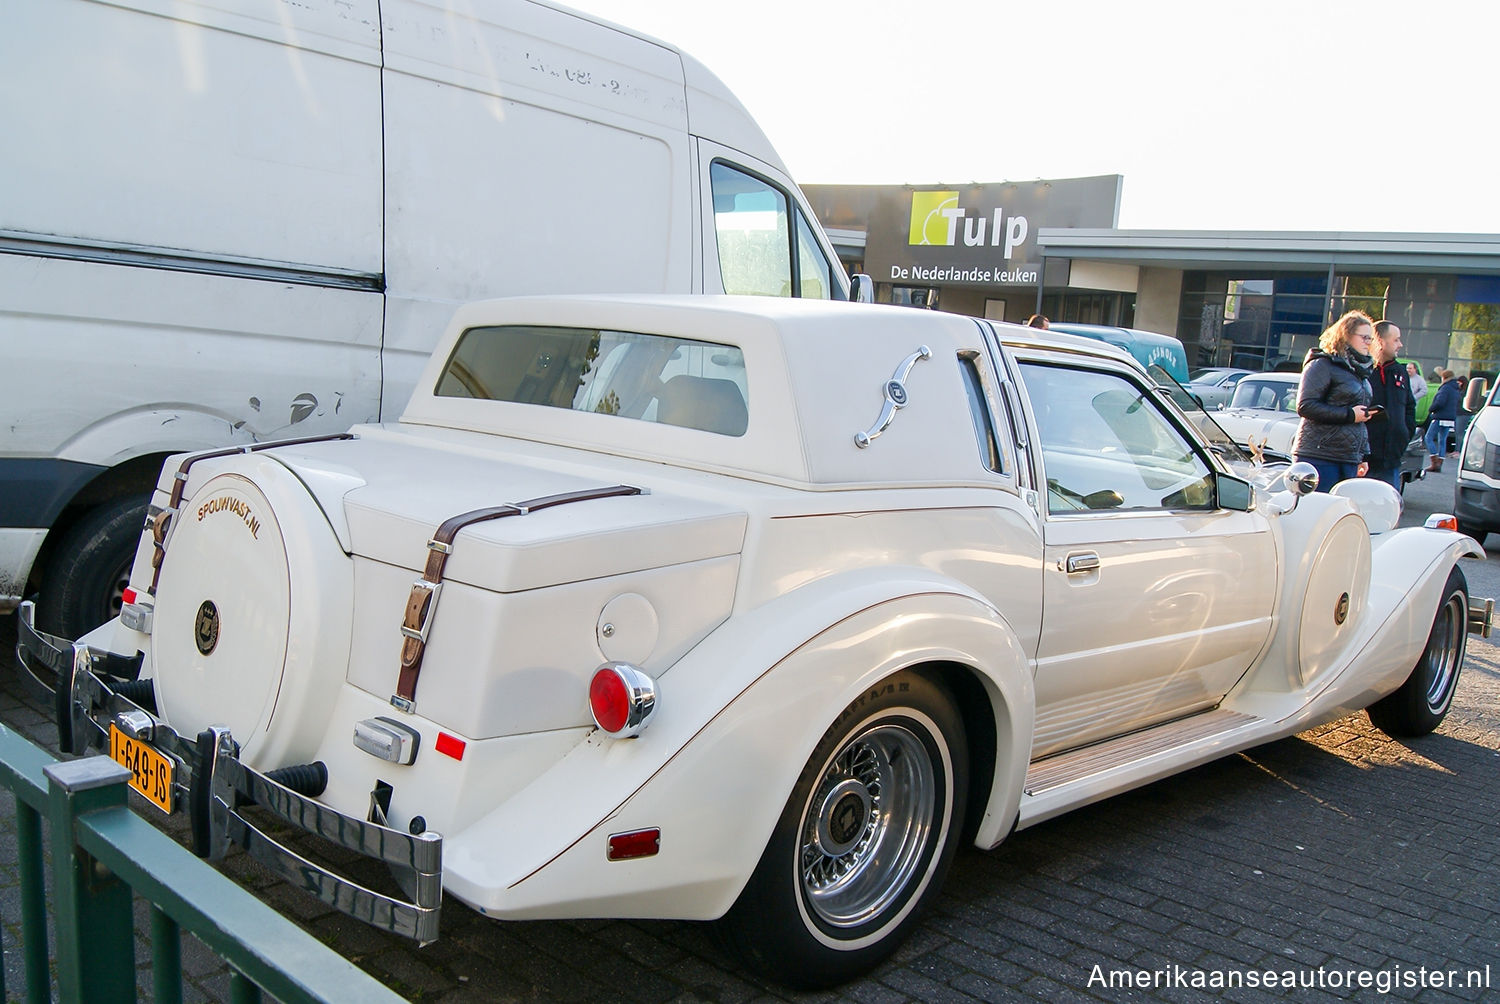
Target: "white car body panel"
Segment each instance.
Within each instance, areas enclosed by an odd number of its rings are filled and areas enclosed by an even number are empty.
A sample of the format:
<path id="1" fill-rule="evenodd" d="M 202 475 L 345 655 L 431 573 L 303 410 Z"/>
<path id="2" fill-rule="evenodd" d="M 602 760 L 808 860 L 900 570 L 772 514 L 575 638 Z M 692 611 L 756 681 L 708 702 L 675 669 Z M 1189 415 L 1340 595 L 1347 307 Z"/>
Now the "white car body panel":
<path id="1" fill-rule="evenodd" d="M 1068 365 L 1116 381 L 1187 445 L 1218 487 L 1232 482 L 1135 363 L 1106 345 L 932 312 L 758 299 L 599 296 L 496 300 L 459 309 L 399 424 L 356 428 L 354 441 L 304 444 L 193 465 L 165 554 L 152 636 L 106 624 L 88 642 L 146 654 L 146 666 L 190 732 L 210 716 L 214 688 L 192 675 L 217 664 L 246 678 L 244 759 L 258 770 L 314 759 L 329 767 L 325 804 L 362 819 L 377 780 L 391 783 L 390 825 L 422 824 L 444 834 L 444 888 L 488 915 L 511 918 L 598 916 L 717 918 L 739 897 L 813 749 L 850 702 L 914 666 L 962 678 L 973 744 L 986 757 L 971 807 L 977 846 L 994 847 L 1011 831 L 1205 761 L 1345 714 L 1395 690 L 1417 662 L 1454 563 L 1484 553 L 1463 535 L 1425 527 L 1372 534 L 1353 501 L 1336 495 L 1256 496 L 1249 509 L 1207 504 L 1049 514 L 1042 424 L 1022 367 Z M 603 329 L 702 339 L 743 352 L 749 417 L 740 437 L 583 410 L 438 395 L 443 370 L 466 331 L 497 326 Z M 646 490 L 474 525 L 455 538 L 413 708 L 394 711 L 402 610 L 437 524 L 463 511 L 597 484 Z M 277 518 L 257 522 L 290 582 L 247 600 L 272 642 L 195 663 L 185 616 L 240 573 L 250 510 L 205 507 L 238 479 L 248 482 Z M 637 739 L 613 739 L 591 725 L 586 702 L 590 674 L 602 661 L 629 658 L 659 682 L 657 715 Z M 383 762 L 350 744 L 355 721 L 395 715 L 424 736 L 414 764 Z M 659 827 L 660 854 L 624 863 L 606 859 L 609 834 Z M 854 434 L 873 428 L 896 369 L 919 348 L 888 426 L 863 449 Z M 131 584 L 150 590 L 150 536 L 144 537 Z M 988 461 L 977 432 L 974 400 L 1000 442 Z M 1098 565 L 1070 574 L 1057 566 L 1079 550 L 1097 551 Z M 428 748 L 440 733 L 467 744 L 461 758 Z"/>

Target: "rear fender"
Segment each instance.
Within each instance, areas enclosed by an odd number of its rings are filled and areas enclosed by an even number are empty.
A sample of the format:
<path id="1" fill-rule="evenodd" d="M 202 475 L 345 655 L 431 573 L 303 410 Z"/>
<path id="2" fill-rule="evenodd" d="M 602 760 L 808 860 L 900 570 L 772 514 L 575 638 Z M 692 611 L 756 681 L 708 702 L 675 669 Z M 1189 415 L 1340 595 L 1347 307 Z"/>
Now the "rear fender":
<path id="1" fill-rule="evenodd" d="M 1014 821 L 1031 740 L 1034 698 L 1029 662 L 1013 631 L 991 606 L 959 584 L 917 569 L 895 577 L 887 570 L 877 576 L 857 572 L 810 585 L 730 623 L 706 639 L 660 680 L 657 719 L 639 739 L 615 741 L 596 732 L 532 785 L 445 843 L 446 888 L 488 913 L 517 918 L 626 915 L 710 919 L 726 912 L 753 871 L 796 780 L 830 723 L 859 694 L 900 670 L 938 662 L 965 666 L 982 681 L 995 722 L 998 767 L 985 805 L 976 841 L 987 846 L 1000 841 Z M 609 863 L 605 853 L 608 834 L 660 827 L 662 853 L 627 863 Z"/>

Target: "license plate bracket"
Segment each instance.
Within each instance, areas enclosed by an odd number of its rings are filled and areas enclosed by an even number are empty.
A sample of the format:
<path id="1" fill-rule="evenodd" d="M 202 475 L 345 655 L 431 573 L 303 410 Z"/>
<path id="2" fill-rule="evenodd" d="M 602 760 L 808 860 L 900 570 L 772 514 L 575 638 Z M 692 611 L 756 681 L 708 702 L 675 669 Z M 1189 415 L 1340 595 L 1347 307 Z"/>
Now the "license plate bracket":
<path id="1" fill-rule="evenodd" d="M 148 745 L 128 736 L 112 723 L 109 727 L 110 755 L 113 760 L 131 771 L 130 786 L 160 810 L 169 815 L 173 812 L 175 766 L 173 761 Z"/>

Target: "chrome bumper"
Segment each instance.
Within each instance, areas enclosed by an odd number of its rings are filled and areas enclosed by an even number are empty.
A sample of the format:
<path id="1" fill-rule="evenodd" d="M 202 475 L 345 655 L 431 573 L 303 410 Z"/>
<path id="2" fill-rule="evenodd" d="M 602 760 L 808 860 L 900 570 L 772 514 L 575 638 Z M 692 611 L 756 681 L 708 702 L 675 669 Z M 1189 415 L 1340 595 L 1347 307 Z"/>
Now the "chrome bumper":
<path id="1" fill-rule="evenodd" d="M 192 739 L 181 736 L 156 716 L 153 701 L 140 699 L 145 684 L 130 685 L 140 670 L 141 657 L 123 657 L 39 631 L 34 624 L 34 606 L 26 601 L 19 608 L 17 655 L 24 670 L 53 697 L 61 751 L 76 755 L 109 747 L 108 726 L 112 724 L 173 762 L 175 806 L 187 808 L 195 854 L 218 861 L 236 845 L 286 880 L 354 919 L 425 944 L 437 939 L 442 889 L 442 836 L 431 831 L 413 835 L 337 811 L 238 761 L 239 747 L 226 727 L 212 726 Z M 389 866 L 411 901 L 379 894 L 312 862 L 265 833 L 237 810 L 252 803 L 287 823 Z"/>
<path id="2" fill-rule="evenodd" d="M 1495 604 L 1494 598 L 1471 597 L 1469 602 L 1467 628 L 1469 633 L 1478 634 L 1482 637 L 1488 639 L 1491 635 Z"/>

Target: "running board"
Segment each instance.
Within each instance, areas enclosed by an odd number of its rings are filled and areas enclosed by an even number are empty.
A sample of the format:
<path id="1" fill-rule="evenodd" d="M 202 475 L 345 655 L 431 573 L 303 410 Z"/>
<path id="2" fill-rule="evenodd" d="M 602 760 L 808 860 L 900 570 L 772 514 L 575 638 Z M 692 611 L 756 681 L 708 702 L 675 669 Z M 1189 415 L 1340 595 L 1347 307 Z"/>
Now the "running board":
<path id="1" fill-rule="evenodd" d="M 1077 806 L 1144 784 L 1251 744 L 1247 742 L 1222 741 L 1233 735 L 1237 739 L 1259 731 L 1252 727 L 1266 723 L 1258 716 L 1219 708 L 1032 762 L 1028 768 L 1023 791 L 1020 826 L 1030 825 Z"/>

